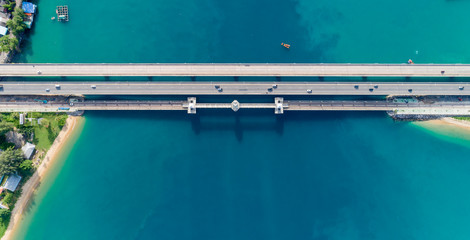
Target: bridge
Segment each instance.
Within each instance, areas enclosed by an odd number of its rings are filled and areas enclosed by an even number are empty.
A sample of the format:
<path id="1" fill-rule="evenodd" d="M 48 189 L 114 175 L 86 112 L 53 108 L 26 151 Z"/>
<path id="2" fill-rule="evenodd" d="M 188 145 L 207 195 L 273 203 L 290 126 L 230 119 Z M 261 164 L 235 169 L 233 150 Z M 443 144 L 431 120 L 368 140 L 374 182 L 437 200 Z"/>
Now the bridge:
<path id="1" fill-rule="evenodd" d="M 150 82 L 72 82 L 1 82 L 0 95 L 165 95 L 193 96 L 206 95 L 272 95 L 279 96 L 296 95 L 300 96 L 305 95 L 346 95 L 369 96 L 386 96 L 390 95 L 403 96 L 430 95 L 470 95 L 470 83 L 452 83 L 448 82 L 434 83 L 430 82 L 424 83 L 386 82 L 232 82 Z"/>
<path id="2" fill-rule="evenodd" d="M 385 111 L 392 112 L 395 116 L 406 115 L 451 116 L 470 116 L 470 97 L 465 97 L 462 101 L 458 101 L 457 98 L 433 102 L 435 101 L 426 102 L 414 100 L 401 99 L 392 101 L 388 100 L 285 100 L 282 98 L 275 98 L 273 102 L 269 103 L 249 103 L 239 102 L 235 100 L 230 103 L 198 103 L 195 98 L 190 97 L 186 100 L 95 100 L 64 101 L 65 97 L 59 100 L 52 100 L 45 104 L 41 102 L 24 100 L 18 101 L 6 101 L 3 98 L 0 102 L 0 112 L 72 112 L 102 110 L 154 110 L 177 111 L 186 111 L 190 114 L 195 114 L 197 109 L 224 109 L 238 111 L 241 109 L 272 109 L 277 114 L 281 114 L 285 111 Z"/>
<path id="3" fill-rule="evenodd" d="M 201 76 L 273 76 L 277 77 L 288 76 L 306 77 L 311 76 L 330 77 L 328 76 L 347 77 L 441 77 L 470 77 L 470 64 L 261 64 L 257 63 L 231 64 L 111 64 L 107 63 L 105 64 L 0 64 L 0 76 L 9 77 L 48 76 L 56 76 L 60 77 L 73 76 L 126 76 L 130 77 L 139 76 L 190 76 L 194 77 Z"/>

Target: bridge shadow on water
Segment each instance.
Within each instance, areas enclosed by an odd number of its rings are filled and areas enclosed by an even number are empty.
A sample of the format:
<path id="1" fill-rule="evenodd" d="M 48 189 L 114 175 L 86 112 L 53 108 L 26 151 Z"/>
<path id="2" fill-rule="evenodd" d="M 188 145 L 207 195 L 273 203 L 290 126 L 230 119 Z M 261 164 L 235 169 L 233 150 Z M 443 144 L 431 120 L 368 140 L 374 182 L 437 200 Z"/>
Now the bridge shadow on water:
<path id="1" fill-rule="evenodd" d="M 216 131 L 233 131 L 236 137 L 239 142 L 243 141 L 244 133 L 249 131 L 252 132 L 256 131 L 263 132 L 273 131 L 280 135 L 283 135 L 284 129 L 284 116 L 280 115 L 274 115 L 272 111 L 266 110 L 257 111 L 244 109 L 243 112 L 233 112 L 230 110 L 215 111 L 207 110 L 197 110 L 200 112 L 195 115 L 189 115 L 193 132 L 198 136 L 201 132 Z"/>
<path id="2" fill-rule="evenodd" d="M 144 120 L 148 121 L 157 120 L 176 122 L 190 121 L 192 132 L 196 135 L 211 132 L 222 132 L 233 133 L 239 142 L 243 141 L 247 132 L 274 132 L 280 136 L 283 136 L 287 125 L 302 123 L 322 124 L 322 123 L 344 119 L 387 118 L 386 112 L 366 112 L 312 111 L 306 112 L 288 111 L 281 115 L 275 115 L 272 109 L 254 110 L 256 109 L 242 109 L 237 112 L 227 109 L 220 110 L 206 109 L 199 109 L 196 115 L 190 115 L 183 111 L 102 111 L 86 112 L 85 115 L 94 118 L 116 118 L 122 120 Z"/>

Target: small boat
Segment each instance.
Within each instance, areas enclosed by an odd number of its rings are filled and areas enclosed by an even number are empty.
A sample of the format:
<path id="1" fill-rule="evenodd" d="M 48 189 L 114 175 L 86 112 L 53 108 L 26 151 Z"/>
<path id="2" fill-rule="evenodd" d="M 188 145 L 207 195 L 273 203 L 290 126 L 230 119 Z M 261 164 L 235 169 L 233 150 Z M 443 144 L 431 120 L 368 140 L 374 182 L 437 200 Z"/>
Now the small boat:
<path id="1" fill-rule="evenodd" d="M 408 64 L 414 64 L 414 63 L 410 58 L 408 61 Z"/>
<path id="2" fill-rule="evenodd" d="M 290 45 L 285 43 L 281 43 L 281 45 L 288 49 L 290 48 Z"/>
<path id="3" fill-rule="evenodd" d="M 55 17 L 51 17 L 51 20 L 55 20 Z"/>

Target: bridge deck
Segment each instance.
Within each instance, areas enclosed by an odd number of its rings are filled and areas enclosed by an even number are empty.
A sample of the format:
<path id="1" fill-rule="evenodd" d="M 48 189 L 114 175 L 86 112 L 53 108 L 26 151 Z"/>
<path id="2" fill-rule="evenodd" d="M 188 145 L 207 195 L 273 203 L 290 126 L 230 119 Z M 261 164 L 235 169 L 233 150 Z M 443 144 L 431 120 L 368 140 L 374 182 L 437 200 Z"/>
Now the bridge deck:
<path id="1" fill-rule="evenodd" d="M 402 77 L 437 77 L 441 76 L 452 77 L 470 77 L 470 64 L 416 64 L 412 65 L 404 64 L 0 64 L 0 76 L 13 76 L 17 77 L 24 76 L 336 76 L 345 77 L 349 76 Z"/>
<path id="2" fill-rule="evenodd" d="M 400 114 L 442 115 L 459 115 L 466 116 L 470 115 L 470 101 L 454 102 L 421 103 L 423 102 L 400 103 L 385 101 L 344 101 L 332 100 L 328 101 L 292 100 L 284 101 L 285 106 L 284 110 L 295 111 L 395 111 Z M 187 105 L 185 108 L 186 101 L 112 101 L 101 100 L 97 101 L 93 101 L 77 102 L 72 106 L 66 103 L 60 103 L 44 104 L 36 102 L 0 102 L 0 112 L 63 112 L 85 110 L 85 111 L 92 110 L 173 110 L 186 111 Z M 231 108 L 231 103 L 197 103 L 195 108 L 227 109 Z M 260 108 L 273 109 L 275 104 L 263 103 L 240 103 L 240 108 Z M 59 107 L 69 108 L 69 110 L 59 111 Z"/>
<path id="3" fill-rule="evenodd" d="M 2 82 L 3 88 L 0 88 L 0 95 L 112 95 L 181 95 L 185 96 L 206 95 L 274 95 L 278 96 L 287 95 L 377 95 L 381 96 L 392 95 L 412 96 L 417 95 L 470 95 L 470 83 L 407 83 L 393 82 L 367 83 L 363 82 L 359 83 L 349 82 L 286 82 L 62 82 L 58 83 L 50 82 Z M 222 91 L 220 91 L 214 87 L 219 85 Z M 276 84 L 276 88 L 272 87 Z"/>

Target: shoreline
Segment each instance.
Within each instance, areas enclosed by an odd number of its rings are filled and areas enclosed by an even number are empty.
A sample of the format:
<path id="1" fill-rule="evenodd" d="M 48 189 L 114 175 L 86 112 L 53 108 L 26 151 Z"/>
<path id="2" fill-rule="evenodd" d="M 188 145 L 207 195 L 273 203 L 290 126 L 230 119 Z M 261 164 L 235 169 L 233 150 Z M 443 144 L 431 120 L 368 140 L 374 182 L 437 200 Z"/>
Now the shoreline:
<path id="1" fill-rule="evenodd" d="M 31 178 L 23 185 L 22 189 L 22 193 L 20 197 L 16 203 L 11 215 L 10 221 L 6 231 L 1 240 L 7 240 L 12 238 L 20 222 L 23 217 L 23 212 L 28 206 L 31 200 L 31 198 L 37 189 L 40 182 L 46 177 L 48 172 L 54 164 L 58 156 L 62 149 L 66 144 L 69 139 L 76 128 L 79 122 L 82 121 L 81 117 L 69 116 L 66 121 L 66 123 L 48 151 L 40 165 L 35 172 Z"/>
<path id="2" fill-rule="evenodd" d="M 433 127 L 431 126 L 437 127 L 440 129 L 439 127 L 449 128 L 450 127 L 454 129 L 454 131 L 459 129 L 462 133 L 466 133 L 468 136 L 470 132 L 470 121 L 463 120 L 459 120 L 452 117 L 443 117 L 441 118 L 433 119 L 421 121 L 413 121 L 414 124 L 423 126 L 427 125 L 429 127 Z"/>
<path id="3" fill-rule="evenodd" d="M 470 129 L 470 121 L 460 120 L 450 117 L 443 117 L 445 118 L 441 118 L 440 120 L 446 123 L 454 125 L 460 127 L 468 129 Z"/>

